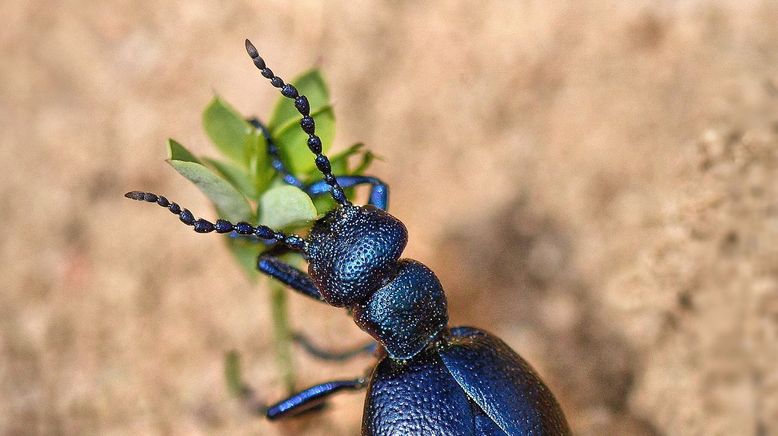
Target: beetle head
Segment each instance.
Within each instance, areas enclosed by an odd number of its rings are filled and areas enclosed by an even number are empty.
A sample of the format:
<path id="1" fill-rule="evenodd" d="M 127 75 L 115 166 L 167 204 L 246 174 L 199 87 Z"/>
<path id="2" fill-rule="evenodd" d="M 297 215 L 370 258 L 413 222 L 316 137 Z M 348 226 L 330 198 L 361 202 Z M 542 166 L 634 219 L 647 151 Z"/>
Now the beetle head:
<path id="1" fill-rule="evenodd" d="M 389 280 L 392 276 L 398 260 L 407 243 L 407 228 L 396 218 L 382 210 L 372 206 L 349 206 L 336 207 L 315 223 L 308 238 L 307 251 L 309 273 L 326 301 L 336 307 L 350 306 L 363 301 Z"/>

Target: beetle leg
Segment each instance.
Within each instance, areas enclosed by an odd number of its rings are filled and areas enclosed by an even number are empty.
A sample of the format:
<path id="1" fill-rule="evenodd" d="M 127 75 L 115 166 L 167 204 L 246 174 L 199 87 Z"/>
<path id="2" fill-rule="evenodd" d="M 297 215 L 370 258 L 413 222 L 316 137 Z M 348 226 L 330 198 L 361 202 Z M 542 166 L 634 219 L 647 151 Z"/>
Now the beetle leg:
<path id="1" fill-rule="evenodd" d="M 371 189 L 368 204 L 374 206 L 383 210 L 387 210 L 389 197 L 389 189 L 387 185 L 379 179 L 371 176 L 336 176 L 338 184 L 344 189 L 360 185 L 368 184 L 371 185 Z M 311 196 L 317 196 L 329 192 L 332 188 L 323 180 L 312 183 L 303 189 Z"/>
<path id="2" fill-rule="evenodd" d="M 332 351 L 321 348 L 311 342 L 304 334 L 298 332 L 293 334 L 293 340 L 305 350 L 309 354 L 321 360 L 336 361 L 346 361 L 361 355 L 371 355 L 375 353 L 377 348 L 377 342 L 372 341 L 366 344 L 350 349 L 342 351 Z"/>
<path id="3" fill-rule="evenodd" d="M 313 386 L 295 394 L 277 403 L 266 408 L 266 415 L 269 420 L 276 420 L 291 417 L 321 406 L 328 397 L 338 392 L 346 390 L 353 391 L 364 389 L 367 383 L 365 379 L 361 377 L 353 380 L 340 380 L 327 382 Z"/>
<path id="4" fill-rule="evenodd" d="M 261 254 L 258 259 L 257 263 L 257 267 L 259 271 L 281 282 L 300 293 L 318 301 L 324 302 L 322 295 L 308 274 L 286 263 L 272 254 L 275 250 L 272 249 Z"/>

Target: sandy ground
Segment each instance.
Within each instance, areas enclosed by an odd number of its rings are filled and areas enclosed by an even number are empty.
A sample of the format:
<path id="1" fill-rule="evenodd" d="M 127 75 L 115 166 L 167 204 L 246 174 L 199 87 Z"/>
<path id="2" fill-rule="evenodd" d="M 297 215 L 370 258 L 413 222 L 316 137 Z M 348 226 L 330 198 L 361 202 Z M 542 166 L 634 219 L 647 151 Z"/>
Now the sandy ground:
<path id="1" fill-rule="evenodd" d="M 236 347 L 244 354 L 247 375 L 267 399 L 283 395 L 271 354 L 266 288 L 248 284 L 217 237 L 197 236 L 163 213 L 122 199 L 126 189 L 158 190 L 209 217 L 206 199 L 164 163 L 164 139 L 172 136 L 201 154 L 210 151 L 200 125 L 200 111 L 216 91 L 244 112 L 267 116 L 276 94 L 258 75 L 242 50 L 243 37 L 252 37 L 276 72 L 286 77 L 318 63 L 327 75 L 336 104 L 338 148 L 360 140 L 384 157 L 371 170 L 392 185 L 392 211 L 409 226 L 411 241 L 405 254 L 431 265 L 448 291 L 452 324 L 474 324 L 497 333 L 535 366 L 558 396 L 577 435 L 778 435 L 778 87 L 778 3 L 771 1 L 704 1 L 448 2 L 326 2 L 153 2 L 65 0 L 61 1 L 2 1 L 0 37 L 0 219 L 4 225 L 0 260 L 0 433 L 9 435 L 172 434 L 358 434 L 363 395 L 343 394 L 321 415 L 278 426 L 249 415 L 226 394 L 221 376 L 222 351 Z M 337 349 L 359 342 L 365 337 L 346 315 L 291 295 L 294 325 Z M 301 354 L 296 357 L 300 386 L 359 373 L 372 363 L 366 358 L 346 365 L 320 364 Z"/>

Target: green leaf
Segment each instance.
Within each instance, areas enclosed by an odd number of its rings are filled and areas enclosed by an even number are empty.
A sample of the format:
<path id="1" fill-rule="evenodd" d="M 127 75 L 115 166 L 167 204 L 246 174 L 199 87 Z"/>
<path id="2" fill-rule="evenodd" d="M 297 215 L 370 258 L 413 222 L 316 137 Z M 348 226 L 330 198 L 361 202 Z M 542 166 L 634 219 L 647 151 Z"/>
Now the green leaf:
<path id="1" fill-rule="evenodd" d="M 222 177 L 228 181 L 243 194 L 249 198 L 257 198 L 259 194 L 254 182 L 252 181 L 251 176 L 247 173 L 246 169 L 226 161 L 222 161 L 209 158 L 202 158 L 209 166 L 217 171 Z"/>
<path id="2" fill-rule="evenodd" d="M 176 160 L 190 162 L 201 163 L 199 159 L 182 145 L 173 139 L 171 137 L 168 141 L 168 160 Z"/>
<path id="3" fill-rule="evenodd" d="M 372 162 L 376 157 L 372 152 L 368 150 L 362 154 L 362 160 L 358 166 L 354 170 L 349 173 L 355 175 L 363 175 Z"/>
<path id="4" fill-rule="evenodd" d="M 242 194 L 226 180 L 215 173 L 211 170 L 199 163 L 179 160 L 168 160 L 168 163 L 177 171 L 192 182 L 214 203 L 220 214 L 227 219 L 233 221 L 253 221 L 253 216 L 252 210 L 248 202 Z"/>
<path id="5" fill-rule="evenodd" d="M 310 151 L 307 146 L 308 135 L 301 128 L 297 119 L 283 126 L 272 134 L 280 150 L 283 161 L 294 175 L 300 176 L 315 168 L 315 157 Z M 323 153 L 327 151 L 332 144 L 335 134 L 334 113 L 331 107 L 327 106 L 311 113 L 316 125 L 316 133 L 322 141 Z"/>
<path id="6" fill-rule="evenodd" d="M 364 147 L 364 143 L 356 143 L 345 150 L 331 157 L 330 160 L 333 174 L 340 175 L 351 175 L 348 169 L 348 159 L 359 152 Z M 319 170 L 315 170 L 312 174 L 317 174 Z M 321 178 L 320 174 L 317 178 Z"/>
<path id="7" fill-rule="evenodd" d="M 268 189 L 270 183 L 276 175 L 276 172 L 270 163 L 270 158 L 267 149 L 267 143 L 265 138 L 257 129 L 250 136 L 251 143 L 250 147 L 251 153 L 251 157 L 249 163 L 250 172 L 253 176 L 253 181 L 257 195 L 251 198 L 255 199 L 263 192 Z"/>
<path id="8" fill-rule="evenodd" d="M 334 201 L 329 194 L 323 194 L 318 196 L 313 199 L 314 206 L 315 206 L 319 215 L 322 215 L 333 209 L 336 205 L 335 201 Z"/>
<path id="9" fill-rule="evenodd" d="M 321 74 L 318 70 L 314 69 L 306 72 L 292 80 L 291 84 L 293 84 L 301 95 L 305 95 L 308 99 L 312 113 L 326 106 L 329 106 L 329 93 L 325 82 Z M 277 102 L 274 109 L 273 114 L 268 125 L 269 130 L 274 133 L 273 137 L 279 128 L 300 120 L 301 116 L 295 107 L 292 100 L 282 96 Z"/>
<path id="10" fill-rule="evenodd" d="M 303 225 L 313 220 L 317 217 L 317 211 L 310 197 L 303 191 L 293 186 L 285 185 L 281 185 L 270 189 L 261 196 L 259 204 L 259 214 L 260 218 L 259 223 L 274 229 L 283 229 L 296 226 Z"/>
<path id="11" fill-rule="evenodd" d="M 242 117 L 238 112 L 217 96 L 211 102 L 207 107 L 203 114 L 203 123 L 206 133 L 217 148 L 225 155 L 236 162 L 246 165 L 248 154 L 246 149 L 247 143 L 247 137 L 253 129 Z"/>
<path id="12" fill-rule="evenodd" d="M 238 238 L 228 238 L 227 241 L 229 249 L 245 273 L 247 278 L 252 282 L 256 282 L 259 275 L 257 268 L 257 260 L 259 253 L 265 250 L 267 246 L 257 241 L 251 241 Z"/>

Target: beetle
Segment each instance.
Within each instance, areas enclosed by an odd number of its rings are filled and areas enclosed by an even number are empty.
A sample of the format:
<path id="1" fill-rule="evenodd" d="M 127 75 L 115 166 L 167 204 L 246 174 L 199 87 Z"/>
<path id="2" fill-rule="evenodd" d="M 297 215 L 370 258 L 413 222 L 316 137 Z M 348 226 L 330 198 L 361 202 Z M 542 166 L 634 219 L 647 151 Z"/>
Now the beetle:
<path id="1" fill-rule="evenodd" d="M 471 327 L 449 327 L 446 296 L 437 276 L 420 261 L 400 258 L 408 240 L 408 232 L 402 222 L 387 212 L 389 193 L 388 185 L 373 176 L 333 176 L 329 159 L 323 153 L 308 99 L 272 72 L 251 42 L 246 40 L 246 50 L 261 74 L 286 97 L 291 100 L 301 116 L 300 127 L 308 135 L 307 146 L 314 156 L 316 166 L 324 178 L 307 186 L 287 171 L 267 130 L 257 119 L 250 120 L 266 137 L 273 165 L 285 182 L 299 187 L 312 196 L 329 194 L 337 206 L 317 219 L 306 237 L 281 232 L 265 226 L 219 219 L 214 222 L 195 217 L 191 212 L 161 195 L 133 190 L 125 195 L 131 199 L 155 203 L 166 208 L 197 233 L 214 232 L 256 238 L 272 244 L 271 248 L 258 256 L 257 269 L 309 298 L 349 311 L 357 325 L 375 340 L 375 344 L 363 349 L 376 355 L 377 362 L 369 376 L 322 383 L 299 392 L 275 404 L 261 407 L 269 420 L 284 419 L 316 408 L 338 391 L 367 389 L 361 433 L 367 435 L 414 434 L 474 435 L 568 435 L 570 431 L 564 415 L 553 394 L 530 365 L 500 339 L 483 330 Z M 343 189 L 366 184 L 372 185 L 366 206 L 351 204 Z M 281 260 L 278 256 L 287 251 L 299 252 L 308 263 L 307 273 Z"/>

